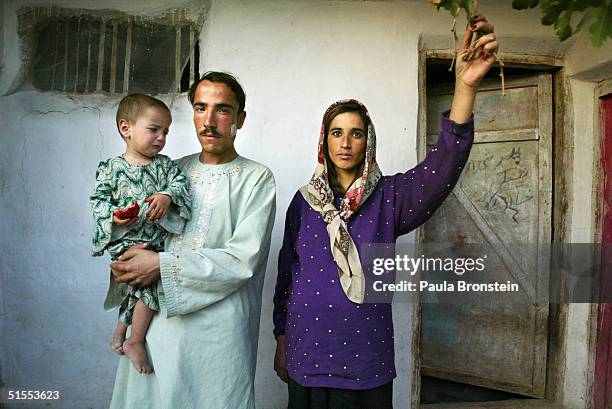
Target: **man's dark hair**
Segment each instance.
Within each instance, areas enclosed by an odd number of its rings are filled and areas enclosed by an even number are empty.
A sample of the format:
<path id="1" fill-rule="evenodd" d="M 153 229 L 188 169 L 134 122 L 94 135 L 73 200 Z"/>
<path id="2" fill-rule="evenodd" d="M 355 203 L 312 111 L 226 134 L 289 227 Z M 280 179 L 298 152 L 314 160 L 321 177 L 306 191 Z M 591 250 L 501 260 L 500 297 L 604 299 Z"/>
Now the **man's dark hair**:
<path id="1" fill-rule="evenodd" d="M 195 92 L 199 84 L 203 81 L 209 81 L 215 83 L 223 83 L 231 89 L 239 106 L 238 113 L 244 112 L 246 96 L 242 87 L 238 81 L 233 75 L 224 72 L 208 71 L 192 84 L 188 93 L 188 97 L 192 106 L 194 102 Z"/>

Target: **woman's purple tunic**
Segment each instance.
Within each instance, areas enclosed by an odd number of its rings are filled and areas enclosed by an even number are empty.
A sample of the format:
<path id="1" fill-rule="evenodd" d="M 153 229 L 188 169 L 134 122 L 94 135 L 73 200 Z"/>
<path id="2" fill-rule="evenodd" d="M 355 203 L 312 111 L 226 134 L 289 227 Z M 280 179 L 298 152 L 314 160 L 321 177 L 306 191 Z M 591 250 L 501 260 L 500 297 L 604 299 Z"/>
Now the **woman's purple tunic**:
<path id="1" fill-rule="evenodd" d="M 284 334 L 286 341 L 286 364 L 289 376 L 302 386 L 353 389 L 370 389 L 387 383 L 395 377 L 393 324 L 390 304 L 356 304 L 348 300 L 340 285 L 336 264 L 329 249 L 330 243 L 325 224 L 320 214 L 312 209 L 298 191 L 293 198 L 287 211 L 283 244 L 279 256 L 277 285 L 275 290 L 273 319 L 275 336 Z M 438 141 L 422 163 L 407 172 L 383 177 L 367 200 L 348 221 L 349 231 L 358 249 L 366 243 L 395 243 L 397 237 L 407 233 L 424 223 L 442 203 L 454 187 L 468 158 L 474 135 L 473 119 L 464 124 L 456 124 L 448 118 L 448 110 L 441 117 L 441 131 Z"/>

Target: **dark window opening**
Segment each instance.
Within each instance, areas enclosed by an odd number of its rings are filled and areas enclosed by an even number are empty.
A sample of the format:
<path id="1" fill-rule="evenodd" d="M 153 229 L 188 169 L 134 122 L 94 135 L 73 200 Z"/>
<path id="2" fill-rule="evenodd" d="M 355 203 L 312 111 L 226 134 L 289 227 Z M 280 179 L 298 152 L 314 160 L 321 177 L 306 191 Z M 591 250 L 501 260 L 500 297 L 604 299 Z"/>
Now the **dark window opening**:
<path id="1" fill-rule="evenodd" d="M 194 52 L 185 66 L 181 79 L 180 88 L 181 92 L 185 92 L 189 91 L 191 84 L 193 84 L 194 80 L 199 79 L 200 75 L 199 70 L 199 55 L 200 57 L 199 41 L 196 41 L 194 48 Z"/>
<path id="2" fill-rule="evenodd" d="M 187 91 L 189 86 L 198 75 L 199 57 L 198 32 L 193 24 L 188 22 L 164 23 L 125 16 L 110 19 L 106 17 L 81 15 L 75 16 L 58 15 L 41 17 L 34 14 L 30 72 L 31 82 L 38 90 L 74 93 L 96 93 L 103 92 L 113 94 L 144 93 L 156 95 Z"/>

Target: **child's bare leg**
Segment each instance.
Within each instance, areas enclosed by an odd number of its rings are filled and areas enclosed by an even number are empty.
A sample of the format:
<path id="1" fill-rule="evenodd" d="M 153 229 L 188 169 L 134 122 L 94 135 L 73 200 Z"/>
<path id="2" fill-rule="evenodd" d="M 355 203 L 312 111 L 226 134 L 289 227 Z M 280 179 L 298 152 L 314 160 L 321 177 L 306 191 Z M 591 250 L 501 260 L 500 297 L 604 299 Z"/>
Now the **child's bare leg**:
<path id="1" fill-rule="evenodd" d="M 149 362 L 145 346 L 145 336 L 152 318 L 154 311 L 150 309 L 140 300 L 135 304 L 132 321 L 130 337 L 123 343 L 123 350 L 125 354 L 130 360 L 135 368 L 140 373 L 152 373 L 153 369 Z"/>
<path id="2" fill-rule="evenodd" d="M 126 324 L 119 320 L 118 319 L 117 325 L 112 336 L 111 347 L 114 351 L 121 355 L 123 355 L 124 352 L 122 347 L 125 340 L 127 328 Z"/>

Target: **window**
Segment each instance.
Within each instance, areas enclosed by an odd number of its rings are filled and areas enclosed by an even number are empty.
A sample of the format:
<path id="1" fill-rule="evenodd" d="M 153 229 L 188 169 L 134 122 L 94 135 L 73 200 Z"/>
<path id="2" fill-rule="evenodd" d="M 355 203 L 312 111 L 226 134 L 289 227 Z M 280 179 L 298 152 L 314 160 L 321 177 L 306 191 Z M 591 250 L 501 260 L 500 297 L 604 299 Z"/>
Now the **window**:
<path id="1" fill-rule="evenodd" d="M 176 11 L 157 17 L 146 17 L 130 16 L 117 12 L 103 12 L 57 8 L 30 7 L 20 10 L 20 30 L 30 46 L 27 52 L 30 57 L 29 69 L 31 82 L 38 90 L 85 94 L 104 92 L 112 94 L 142 93 L 151 94 L 164 94 L 176 92 L 184 92 L 198 75 L 199 51 L 197 40 L 201 24 L 187 19 L 184 12 Z"/>

